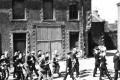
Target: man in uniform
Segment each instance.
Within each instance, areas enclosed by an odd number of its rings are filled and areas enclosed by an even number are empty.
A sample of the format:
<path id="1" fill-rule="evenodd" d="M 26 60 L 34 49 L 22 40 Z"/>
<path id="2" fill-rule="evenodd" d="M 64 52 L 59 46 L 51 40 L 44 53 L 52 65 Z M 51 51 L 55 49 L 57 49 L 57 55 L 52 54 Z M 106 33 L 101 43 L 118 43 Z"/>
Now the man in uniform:
<path id="1" fill-rule="evenodd" d="M 120 55 L 119 51 L 117 51 L 113 58 L 114 66 L 115 71 L 114 80 L 117 80 L 118 78 L 118 72 L 120 69 Z"/>
<path id="2" fill-rule="evenodd" d="M 73 48 L 72 54 L 73 56 L 73 61 L 74 65 L 73 68 L 73 72 L 76 71 L 76 77 L 80 76 L 79 75 L 79 61 L 77 56 L 76 56 L 78 53 L 76 48 Z"/>
<path id="3" fill-rule="evenodd" d="M 0 76 L 1 79 L 4 80 L 5 79 L 5 75 L 3 74 L 5 74 L 4 67 L 5 60 L 5 56 L 6 55 L 2 54 L 0 60 L 0 71 L 1 73 L 0 74 L 3 76 Z"/>
<path id="4" fill-rule="evenodd" d="M 18 53 L 16 51 L 13 57 L 13 63 L 14 61 L 13 65 L 14 69 L 13 77 L 15 77 L 16 71 L 16 62 L 18 55 Z"/>
<path id="5" fill-rule="evenodd" d="M 32 74 L 33 70 L 34 70 L 38 78 L 39 75 L 35 66 L 36 60 L 35 55 L 34 57 L 35 52 L 33 51 L 28 55 L 27 60 L 27 61 L 29 72 L 30 73 L 28 73 L 32 80 Z M 28 77 L 28 76 L 27 75 L 27 77 Z"/>
<path id="6" fill-rule="evenodd" d="M 38 78 L 39 75 L 35 66 L 35 65 L 37 61 L 35 57 L 35 51 L 32 51 L 31 53 L 31 57 L 33 69 L 35 72 Z"/>
<path id="7" fill-rule="evenodd" d="M 50 62 L 51 64 L 50 59 L 50 55 L 49 57 L 50 53 L 51 52 L 46 52 L 45 56 L 46 54 L 45 58 L 46 66 L 48 68 L 46 68 L 48 76 L 51 77 L 52 77 L 52 71 L 51 73 Z"/>
<path id="8" fill-rule="evenodd" d="M 4 53 L 5 57 L 5 61 L 7 65 L 6 64 L 7 70 L 7 78 L 5 79 L 8 79 L 9 75 L 10 62 L 10 59 L 8 55 L 8 51 L 5 51 Z"/>
<path id="9" fill-rule="evenodd" d="M 101 80 L 102 78 L 103 73 L 104 73 L 108 76 L 109 80 L 112 80 L 110 74 L 108 72 L 106 60 L 106 53 L 107 52 L 103 51 L 99 54 L 101 54 L 100 57 L 101 55 L 100 64 L 100 75 L 99 79 Z"/>
<path id="10" fill-rule="evenodd" d="M 73 72 L 72 68 L 73 70 L 72 66 L 72 62 L 71 55 L 72 52 L 70 52 L 68 53 L 67 54 L 66 67 L 66 71 L 65 75 L 64 80 L 66 80 L 66 79 L 68 75 L 69 74 L 72 79 L 75 80 L 75 76 L 74 78 L 73 74 L 72 70 Z"/>
<path id="11" fill-rule="evenodd" d="M 101 69 L 99 68 L 100 64 L 100 54 L 99 49 L 94 49 L 94 53 L 95 61 L 95 66 L 93 74 L 93 77 L 95 77 L 95 75 L 97 72 L 97 68 Z"/>
<path id="12" fill-rule="evenodd" d="M 59 71 L 60 70 L 60 66 L 58 62 L 58 55 L 56 53 L 53 59 L 53 70 L 54 72 L 52 73 L 58 73 L 59 77 L 61 75 Z"/>
<path id="13" fill-rule="evenodd" d="M 19 52 L 16 62 L 16 70 L 17 76 L 17 80 L 19 80 L 23 79 L 24 80 L 25 78 L 23 71 L 23 69 L 26 70 L 24 66 L 23 57 L 23 53 Z M 22 76 L 22 77 L 21 78 L 21 76 Z"/>
<path id="14" fill-rule="evenodd" d="M 38 50 L 38 60 L 40 58 L 42 54 L 42 50 Z"/>
<path id="15" fill-rule="evenodd" d="M 28 72 L 27 75 L 26 80 L 28 80 L 28 76 L 29 76 L 31 80 L 33 79 L 32 73 L 33 73 L 32 63 L 31 54 L 32 53 L 28 53 L 27 60 L 27 66 L 28 64 L 27 68 Z"/>
<path id="16" fill-rule="evenodd" d="M 43 80 L 41 79 L 46 80 L 47 76 L 46 64 L 45 59 L 45 54 L 44 53 L 40 56 L 42 57 L 38 57 L 40 58 L 39 65 L 40 66 L 39 79 L 37 80 Z"/>

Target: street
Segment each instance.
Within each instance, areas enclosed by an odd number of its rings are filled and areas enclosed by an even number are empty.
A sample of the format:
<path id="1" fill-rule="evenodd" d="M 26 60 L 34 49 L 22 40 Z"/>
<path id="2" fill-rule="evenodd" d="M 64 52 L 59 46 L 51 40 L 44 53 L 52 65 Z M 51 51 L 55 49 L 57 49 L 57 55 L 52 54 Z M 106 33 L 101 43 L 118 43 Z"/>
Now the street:
<path id="1" fill-rule="evenodd" d="M 99 69 L 98 69 L 96 76 L 97 77 L 93 77 L 94 61 L 95 63 L 94 58 L 88 58 L 86 59 L 80 59 L 79 61 L 80 65 L 79 69 L 80 67 L 80 74 L 79 78 L 75 79 L 78 80 L 99 80 L 99 72 L 100 74 Z M 110 73 L 112 78 L 114 77 L 114 70 L 113 57 L 114 53 L 108 53 L 106 58 L 107 60 L 107 67 Z M 61 66 L 60 73 L 61 71 L 63 75 L 61 75 L 63 76 L 58 78 L 57 76 L 59 75 L 55 74 L 54 75 L 54 80 L 63 80 L 63 77 L 65 72 L 66 62 L 62 61 L 64 62 L 60 62 L 60 68 Z M 109 80 L 107 76 L 106 76 L 102 78 L 104 79 L 102 80 Z M 72 80 L 69 75 L 67 78 L 67 80 Z M 119 77 L 118 80 L 120 79 Z M 113 50 L 112 52 L 114 52 Z"/>
<path id="2" fill-rule="evenodd" d="M 94 58 L 92 57 L 93 58 L 89 58 L 83 59 L 84 58 L 79 59 L 80 67 L 79 65 L 80 70 L 80 74 L 79 78 L 76 78 L 76 80 L 99 80 L 99 73 L 100 73 L 98 68 L 98 70 L 96 76 L 97 77 L 93 77 L 94 62 Z M 106 56 L 107 62 L 107 67 L 110 73 L 112 78 L 114 77 L 114 70 L 113 57 L 114 53 L 107 53 L 107 58 Z M 62 75 L 60 76 L 62 77 L 58 77 L 58 75 L 56 74 L 53 75 L 53 79 L 56 80 L 63 80 L 65 74 L 66 62 L 65 61 L 61 61 L 59 62 L 60 66 L 60 71 Z M 13 75 L 13 74 L 10 74 L 9 80 L 14 80 Z M 109 80 L 107 76 L 106 76 L 102 78 L 104 79 L 102 80 Z M 68 76 L 66 80 L 72 80 L 68 74 Z M 34 74 L 33 76 L 34 80 L 38 79 L 37 78 Z M 11 69 L 10 72 L 12 73 L 13 71 L 13 69 Z M 118 79 L 120 79 L 119 77 Z"/>

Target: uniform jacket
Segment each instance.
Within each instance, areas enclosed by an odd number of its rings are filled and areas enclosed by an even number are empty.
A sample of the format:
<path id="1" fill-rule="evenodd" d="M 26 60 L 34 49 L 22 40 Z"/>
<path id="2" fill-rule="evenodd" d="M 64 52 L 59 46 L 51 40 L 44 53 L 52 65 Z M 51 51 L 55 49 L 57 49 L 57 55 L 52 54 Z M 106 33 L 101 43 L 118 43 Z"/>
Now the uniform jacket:
<path id="1" fill-rule="evenodd" d="M 47 65 L 44 63 L 46 63 L 44 59 L 42 59 L 40 63 L 40 71 L 45 74 L 47 73 Z"/>
<path id="2" fill-rule="evenodd" d="M 76 63 L 74 64 L 79 65 L 79 61 L 77 57 L 76 56 L 77 52 L 73 54 L 73 58 L 75 59 Z"/>
<path id="3" fill-rule="evenodd" d="M 35 66 L 35 64 L 36 60 L 34 56 L 30 55 L 27 57 L 27 64 L 30 66 Z M 33 59 L 33 60 L 30 59 L 34 58 Z"/>
<path id="4" fill-rule="evenodd" d="M 72 62 L 71 58 L 68 58 L 66 61 L 66 70 L 67 68 L 70 74 L 72 70 Z"/>
<path id="5" fill-rule="evenodd" d="M 114 69 L 119 70 L 120 70 L 120 58 L 116 55 L 114 55 L 113 59 L 114 65 Z"/>
<path id="6" fill-rule="evenodd" d="M 98 65 L 99 67 L 100 63 L 100 59 L 98 58 L 100 58 L 99 54 L 96 54 L 94 55 L 95 59 L 95 65 Z"/>
<path id="7" fill-rule="evenodd" d="M 100 62 L 101 66 L 99 67 L 103 68 L 106 68 L 106 60 L 105 56 L 102 56 Z"/>
<path id="8" fill-rule="evenodd" d="M 23 65 L 23 60 L 21 59 L 17 59 L 16 64 L 16 70 L 18 71 L 22 71 L 22 66 L 21 68 L 20 64 Z"/>
<path id="9" fill-rule="evenodd" d="M 13 62 L 14 62 L 13 66 L 16 67 L 16 63 L 18 55 L 14 55 L 16 56 L 13 56 Z"/>

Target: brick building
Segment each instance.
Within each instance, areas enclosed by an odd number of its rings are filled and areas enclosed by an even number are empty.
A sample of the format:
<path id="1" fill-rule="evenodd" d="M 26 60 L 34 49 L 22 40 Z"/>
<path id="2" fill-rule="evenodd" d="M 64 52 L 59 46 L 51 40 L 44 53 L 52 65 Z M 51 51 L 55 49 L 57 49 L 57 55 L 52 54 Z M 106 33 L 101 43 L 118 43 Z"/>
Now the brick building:
<path id="1" fill-rule="evenodd" d="M 88 22 L 91 10 L 91 0 L 0 0 L 0 49 L 2 54 L 2 51 L 9 51 L 9 55 L 12 56 L 13 56 L 15 51 L 20 51 L 26 54 L 28 50 L 29 51 L 36 51 L 41 50 L 44 52 L 49 51 L 51 52 L 51 56 L 52 58 L 52 53 L 54 50 L 58 50 L 58 53 L 61 57 L 65 55 L 65 53 L 72 49 L 72 48 L 76 47 L 79 49 L 84 50 L 85 47 L 84 42 L 85 41 L 84 36 L 86 25 L 90 25 L 90 22 Z"/>

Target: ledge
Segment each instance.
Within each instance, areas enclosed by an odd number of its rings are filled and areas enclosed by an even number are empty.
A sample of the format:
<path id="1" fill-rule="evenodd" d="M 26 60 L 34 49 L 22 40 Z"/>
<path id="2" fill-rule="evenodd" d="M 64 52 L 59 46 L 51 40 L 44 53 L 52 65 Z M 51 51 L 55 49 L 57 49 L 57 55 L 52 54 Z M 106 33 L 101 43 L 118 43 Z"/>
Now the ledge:
<path id="1" fill-rule="evenodd" d="M 43 20 L 43 22 L 55 22 L 57 20 L 50 19 L 46 19 L 48 20 Z"/>
<path id="2" fill-rule="evenodd" d="M 26 22 L 28 20 L 26 19 L 11 19 L 11 21 L 15 21 L 18 22 L 16 21 L 21 22 Z"/>
<path id="3" fill-rule="evenodd" d="M 43 27 L 47 26 L 45 27 L 52 26 L 54 27 L 57 26 L 55 27 L 59 26 L 60 28 L 61 25 L 65 25 L 65 23 L 63 22 L 51 22 L 53 23 L 49 22 L 45 22 L 35 21 L 34 20 L 33 25 Z"/>
<path id="4" fill-rule="evenodd" d="M 79 22 L 81 20 L 77 19 L 70 19 L 72 20 L 68 20 L 68 22 Z"/>

